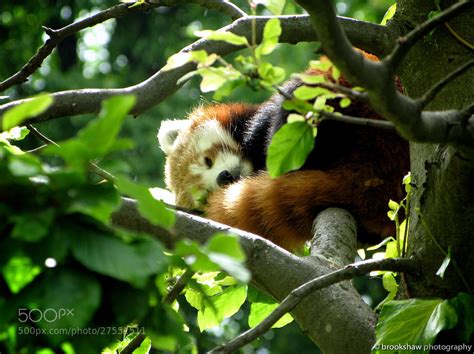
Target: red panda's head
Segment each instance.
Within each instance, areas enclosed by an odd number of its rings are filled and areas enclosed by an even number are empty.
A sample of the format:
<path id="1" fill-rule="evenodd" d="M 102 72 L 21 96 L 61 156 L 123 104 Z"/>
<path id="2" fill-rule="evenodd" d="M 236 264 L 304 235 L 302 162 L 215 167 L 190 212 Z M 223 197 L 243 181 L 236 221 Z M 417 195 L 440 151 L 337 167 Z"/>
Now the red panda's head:
<path id="1" fill-rule="evenodd" d="M 186 120 L 170 120 L 162 122 L 158 134 L 159 145 L 166 155 L 165 178 L 167 186 L 175 195 L 176 206 L 190 208 L 200 208 L 205 204 L 207 195 L 215 190 L 240 178 L 250 175 L 253 171 L 252 164 L 242 156 L 239 143 L 232 136 L 231 129 L 235 127 L 232 121 L 242 117 L 247 106 L 235 104 L 227 105 L 212 105 L 195 109 Z"/>

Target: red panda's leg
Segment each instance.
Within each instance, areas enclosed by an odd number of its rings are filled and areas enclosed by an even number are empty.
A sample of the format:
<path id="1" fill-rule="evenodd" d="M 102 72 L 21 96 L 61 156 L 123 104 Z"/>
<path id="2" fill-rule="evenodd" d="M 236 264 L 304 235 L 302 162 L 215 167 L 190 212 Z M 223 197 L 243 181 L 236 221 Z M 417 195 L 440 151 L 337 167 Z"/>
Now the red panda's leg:
<path id="1" fill-rule="evenodd" d="M 326 207 L 337 206 L 359 209 L 365 205 L 364 195 L 374 185 L 366 182 L 374 180 L 374 174 L 369 170 L 360 170 L 354 171 L 346 168 L 324 171 L 314 170 L 293 172 L 273 179 L 266 174 L 249 177 L 213 193 L 209 198 L 205 213 L 210 219 L 260 235 L 287 249 L 293 250 L 302 246 L 304 242 L 310 238 L 312 223 L 317 214 Z"/>

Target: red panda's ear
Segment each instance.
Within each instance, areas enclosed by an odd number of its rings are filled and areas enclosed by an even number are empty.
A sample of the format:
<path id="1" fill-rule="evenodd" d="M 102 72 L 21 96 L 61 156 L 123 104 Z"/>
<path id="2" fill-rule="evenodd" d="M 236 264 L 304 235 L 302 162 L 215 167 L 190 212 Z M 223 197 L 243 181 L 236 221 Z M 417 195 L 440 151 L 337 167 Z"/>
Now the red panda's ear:
<path id="1" fill-rule="evenodd" d="M 190 126 L 191 122 L 190 120 L 168 120 L 162 121 L 157 135 L 161 149 L 168 155 L 173 151 L 173 146 L 180 132 L 186 129 Z"/>

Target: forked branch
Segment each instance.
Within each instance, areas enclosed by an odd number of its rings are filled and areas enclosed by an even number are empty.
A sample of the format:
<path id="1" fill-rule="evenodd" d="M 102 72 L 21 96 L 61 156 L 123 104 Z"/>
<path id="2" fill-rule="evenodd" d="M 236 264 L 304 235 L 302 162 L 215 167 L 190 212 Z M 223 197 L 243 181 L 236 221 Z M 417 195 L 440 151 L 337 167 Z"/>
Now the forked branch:
<path id="1" fill-rule="evenodd" d="M 436 17 L 427 21 L 403 37 L 388 56 L 380 62 L 373 62 L 365 59 L 361 53 L 354 49 L 343 29 L 338 23 L 332 2 L 328 0 L 313 1 L 307 0 L 297 0 L 297 3 L 304 7 L 308 12 L 314 25 L 326 54 L 351 82 L 366 89 L 371 103 L 375 110 L 394 124 L 399 132 L 408 140 L 420 142 L 451 144 L 462 148 L 474 146 L 474 118 L 459 110 L 437 111 L 422 111 L 423 103 L 405 96 L 397 91 L 393 78 L 397 67 L 412 46 L 425 34 L 440 24 L 465 10 L 474 6 L 474 0 L 467 0 L 461 1 L 443 11 Z M 451 79 L 452 75 L 428 92 L 424 100 L 427 101 L 433 97 L 445 83 Z M 467 63 L 453 75 L 458 75 L 467 69 L 471 64 Z"/>

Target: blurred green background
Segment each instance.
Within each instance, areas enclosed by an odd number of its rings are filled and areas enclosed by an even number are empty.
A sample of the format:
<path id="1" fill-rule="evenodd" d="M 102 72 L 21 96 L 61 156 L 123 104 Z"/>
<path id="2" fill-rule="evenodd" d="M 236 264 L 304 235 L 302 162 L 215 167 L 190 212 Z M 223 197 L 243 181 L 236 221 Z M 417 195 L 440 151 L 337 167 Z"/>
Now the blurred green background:
<path id="1" fill-rule="evenodd" d="M 161 7 L 146 13 L 135 14 L 100 24 L 66 39 L 43 64 L 39 71 L 34 74 L 28 82 L 0 94 L 7 96 L 1 103 L 39 93 L 84 88 L 117 88 L 135 84 L 142 81 L 160 69 L 166 62 L 166 58 L 195 40 L 194 31 L 200 29 L 217 29 L 231 22 L 229 18 L 212 10 L 208 10 L 196 5 L 190 4 L 169 8 Z M 40 26 L 45 26 L 56 29 L 114 5 L 118 1 L 96 0 L 87 1 L 81 0 L 46 0 L 28 1 L 0 1 L 0 82 L 17 71 L 36 51 L 47 37 Z M 156 142 L 156 132 L 162 119 L 169 118 L 181 118 L 202 100 L 212 102 L 212 95 L 202 95 L 199 90 L 199 78 L 194 78 L 170 98 L 135 119 L 128 119 L 123 130 L 123 135 L 135 141 L 135 149 L 122 154 L 115 162 L 103 161 L 101 166 L 117 171 L 125 172 L 140 181 L 163 187 L 162 178 L 163 156 Z M 303 70 L 314 54 L 315 44 L 303 43 L 297 46 L 281 45 L 271 57 L 270 62 L 285 68 L 289 73 Z M 379 23 L 392 0 L 348 1 L 335 1 L 339 14 Z M 75 116 L 41 124 L 38 128 L 55 140 L 59 141 L 74 134 L 91 116 Z M 242 89 L 225 98 L 232 101 L 262 102 L 269 93 Z M 284 14 L 301 13 L 300 8 L 287 0 Z M 249 12 L 247 1 L 233 1 L 245 10 Z M 269 14 L 259 6 L 259 14 Z M 39 142 L 29 141 L 32 146 Z"/>
<path id="2" fill-rule="evenodd" d="M 117 88 L 135 84 L 144 80 L 157 71 L 165 64 L 167 58 L 195 40 L 194 31 L 201 29 L 217 29 L 232 22 L 229 18 L 212 10 L 190 4 L 169 8 L 163 7 L 144 13 L 140 13 L 109 21 L 87 29 L 65 40 L 44 63 L 40 69 L 25 83 L 2 92 L 0 96 L 9 96 L 2 103 L 40 93 L 85 88 Z M 0 1 L 0 82 L 20 69 L 47 38 L 40 26 L 45 26 L 56 29 L 114 5 L 118 1 L 96 0 L 87 1 L 81 0 L 34 0 Z M 121 135 L 135 141 L 135 148 L 105 161 L 101 161 L 100 165 L 114 173 L 122 172 L 143 183 L 163 187 L 163 169 L 164 157 L 156 142 L 156 134 L 161 120 L 169 118 L 184 118 L 186 114 L 202 101 L 212 102 L 212 95 L 203 95 L 199 90 L 199 78 L 194 78 L 175 94 L 154 108 L 134 119 L 127 119 Z M 263 354 L 279 348 L 278 352 L 315 353 L 314 344 L 293 324 L 282 329 L 269 332 L 260 341 L 256 352 Z M 273 64 L 284 67 L 288 74 L 304 70 L 309 60 L 315 56 L 316 45 L 312 43 L 303 43 L 296 46 L 282 45 L 272 54 L 270 60 Z M 335 2 L 338 14 L 379 23 L 393 0 L 349 0 Z M 37 125 L 38 129 L 57 142 L 74 135 L 77 130 L 94 117 L 84 116 L 66 117 Z M 227 321 L 223 327 L 213 333 L 195 334 L 206 348 L 205 341 L 213 341 L 215 335 L 231 338 L 243 330 L 246 308 L 237 313 L 236 319 Z M 370 304 L 376 305 L 385 295 L 378 283 L 356 279 L 355 283 Z M 260 102 L 269 96 L 268 92 L 256 92 L 249 89 L 239 89 L 226 99 L 231 101 Z M 291 2 L 287 2 L 284 14 L 302 13 L 300 9 Z M 31 137 L 25 141 L 25 148 L 33 148 L 42 144 Z M 249 9 L 246 1 L 233 1 L 248 13 Z M 259 7 L 259 14 L 270 14 Z"/>

